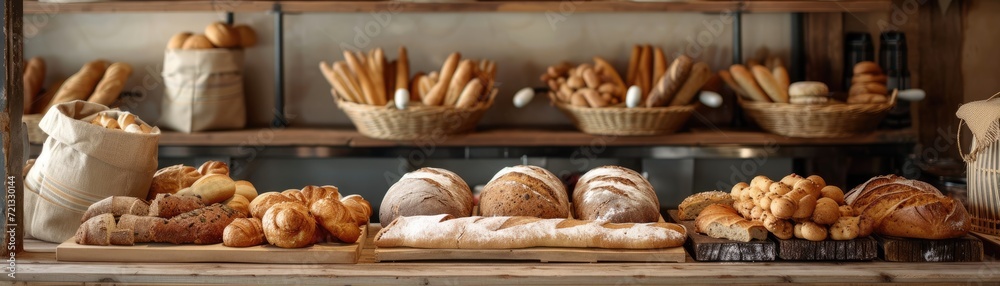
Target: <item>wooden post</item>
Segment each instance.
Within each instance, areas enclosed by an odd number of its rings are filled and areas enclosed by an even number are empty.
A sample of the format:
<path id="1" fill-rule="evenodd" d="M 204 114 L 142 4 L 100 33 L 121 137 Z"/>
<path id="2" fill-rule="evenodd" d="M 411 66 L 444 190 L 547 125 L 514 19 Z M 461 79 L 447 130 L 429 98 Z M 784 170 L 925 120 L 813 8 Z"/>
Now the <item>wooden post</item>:
<path id="1" fill-rule="evenodd" d="M 23 250 L 24 228 L 21 224 L 23 213 L 23 182 L 22 171 L 24 160 L 23 156 L 24 152 L 22 123 L 23 101 L 23 81 L 22 77 L 23 67 L 23 0 L 4 0 L 4 7 L 4 74 L 4 90 L 2 98 L 3 112 L 0 116 L 0 127 L 3 133 L 3 150 L 5 171 L 4 182 L 4 199 L 6 208 L 4 210 L 4 235 L 3 257 L 8 258 L 14 254 Z"/>

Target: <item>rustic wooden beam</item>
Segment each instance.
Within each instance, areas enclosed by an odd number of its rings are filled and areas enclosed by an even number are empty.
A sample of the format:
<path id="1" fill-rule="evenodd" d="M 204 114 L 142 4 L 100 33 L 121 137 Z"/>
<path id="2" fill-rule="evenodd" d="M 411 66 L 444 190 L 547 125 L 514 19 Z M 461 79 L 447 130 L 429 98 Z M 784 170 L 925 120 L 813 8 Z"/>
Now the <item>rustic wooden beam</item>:
<path id="1" fill-rule="evenodd" d="M 810 13 L 804 15 L 803 37 L 805 52 L 805 80 L 825 82 L 833 90 L 839 90 L 842 82 L 843 60 L 844 17 L 843 13 Z"/>
<path id="2" fill-rule="evenodd" d="M 4 257 L 10 257 L 12 253 L 19 252 L 23 249 L 22 245 L 24 230 L 21 224 L 23 212 L 23 178 L 21 174 L 24 160 L 23 156 L 25 147 L 22 140 L 23 133 L 21 120 L 24 102 L 22 74 L 23 66 L 23 23 L 22 10 L 23 0 L 4 0 L 4 7 L 4 73 L 3 112 L 0 116 L 0 122 L 3 135 L 3 148 L 5 173 L 4 182 L 4 199 L 5 203 L 4 216 L 5 225 L 4 234 Z M 11 244 L 11 230 L 13 234 L 13 251 L 9 248 Z"/>
<path id="3" fill-rule="evenodd" d="M 966 1 L 953 1 L 948 10 L 943 12 L 938 1 L 928 1 L 919 8 L 919 29 L 917 41 L 909 43 L 910 49 L 919 49 L 919 66 L 912 71 L 919 75 L 919 87 L 926 91 L 927 97 L 922 101 L 912 105 L 912 112 L 917 113 L 918 143 L 923 147 L 918 151 L 925 161 L 935 159 L 945 161 L 962 162 L 954 146 L 937 151 L 935 144 L 940 145 L 941 141 L 949 141 L 953 138 L 941 138 L 955 134 L 958 122 L 955 112 L 963 102 L 964 87 L 962 63 L 962 58 L 964 30 L 963 7 L 967 5 Z M 946 171 L 962 172 L 964 168 L 960 170 L 941 170 Z"/>

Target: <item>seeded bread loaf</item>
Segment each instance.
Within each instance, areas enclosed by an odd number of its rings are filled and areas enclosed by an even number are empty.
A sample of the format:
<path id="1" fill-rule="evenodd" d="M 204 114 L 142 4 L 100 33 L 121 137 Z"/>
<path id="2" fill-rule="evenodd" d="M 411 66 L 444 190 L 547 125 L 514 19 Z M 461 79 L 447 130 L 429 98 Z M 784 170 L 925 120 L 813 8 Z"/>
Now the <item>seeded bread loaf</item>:
<path id="1" fill-rule="evenodd" d="M 427 167 L 405 174 L 401 179 L 390 187 L 382 201 L 379 211 L 380 224 L 384 227 L 400 216 L 448 214 L 457 217 L 466 217 L 472 215 L 473 205 L 472 193 L 466 182 L 456 174 L 448 170 Z"/>
<path id="2" fill-rule="evenodd" d="M 480 211 L 483 216 L 526 216 L 542 218 L 567 218 L 569 214 L 569 202 L 565 187 L 555 175 L 541 167 L 524 165 L 505 168 L 498 172 L 484 188 L 480 196 Z"/>
<path id="3" fill-rule="evenodd" d="M 580 177 L 573 192 L 574 212 L 575 218 L 583 220 L 597 220 L 618 223 L 638 223 L 657 222 L 660 216 L 659 211 L 659 201 L 650 183 L 640 174 L 632 170 L 618 166 L 603 166 L 591 170 Z"/>

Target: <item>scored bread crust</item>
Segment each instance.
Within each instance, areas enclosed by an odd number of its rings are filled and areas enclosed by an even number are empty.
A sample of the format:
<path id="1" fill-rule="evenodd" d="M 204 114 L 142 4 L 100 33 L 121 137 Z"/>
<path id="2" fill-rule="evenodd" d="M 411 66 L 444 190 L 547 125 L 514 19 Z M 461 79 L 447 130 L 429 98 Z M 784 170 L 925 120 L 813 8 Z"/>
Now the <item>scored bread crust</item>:
<path id="1" fill-rule="evenodd" d="M 466 182 L 456 174 L 444 169 L 426 167 L 406 174 L 398 181 L 390 187 L 382 201 L 379 212 L 380 223 L 384 227 L 400 216 L 448 214 L 457 217 L 466 217 L 472 215 L 473 207 L 473 200 L 472 193 Z"/>
<path id="2" fill-rule="evenodd" d="M 926 183 L 892 175 L 876 177 L 854 188 L 846 195 L 845 200 L 861 216 L 860 236 L 867 236 L 873 232 L 885 235 L 914 238 L 933 239 L 955 238 L 966 235 L 971 229 L 970 217 L 962 204 L 942 194 L 934 187 Z"/>
<path id="3" fill-rule="evenodd" d="M 583 220 L 598 220 L 619 223 L 638 223 L 655 222 L 659 220 L 659 201 L 650 183 L 640 174 L 632 170 L 618 166 L 603 166 L 591 170 L 581 176 L 573 192 L 574 212 L 575 218 Z"/>
<path id="4" fill-rule="evenodd" d="M 475 249 L 504 249 L 538 247 L 574 247 L 638 249 L 681 247 L 686 239 L 686 229 L 681 225 L 670 223 L 613 223 L 567 219 L 543 219 L 532 217 L 475 217 L 455 218 L 443 215 L 401 217 L 377 233 L 373 241 L 377 247 L 407 247 L 430 248 Z"/>
<path id="5" fill-rule="evenodd" d="M 569 216 L 569 199 L 564 185 L 555 175 L 541 167 L 525 165 L 507 167 L 498 172 L 488 184 L 484 187 L 480 196 L 480 211 L 483 216 L 529 216 L 543 218 L 565 218 Z"/>

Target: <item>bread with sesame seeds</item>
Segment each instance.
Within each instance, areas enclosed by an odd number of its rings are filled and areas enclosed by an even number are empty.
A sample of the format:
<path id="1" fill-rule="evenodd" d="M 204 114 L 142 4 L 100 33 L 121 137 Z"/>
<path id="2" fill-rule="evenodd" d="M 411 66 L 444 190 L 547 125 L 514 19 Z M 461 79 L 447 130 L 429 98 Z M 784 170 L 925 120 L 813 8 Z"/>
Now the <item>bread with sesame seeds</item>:
<path id="1" fill-rule="evenodd" d="M 406 174 L 398 181 L 390 187 L 382 201 L 379 210 L 380 224 L 385 227 L 398 217 L 404 216 L 448 214 L 457 217 L 466 217 L 472 215 L 473 207 L 473 198 L 471 190 L 465 181 L 455 173 L 444 169 L 426 167 Z"/>

